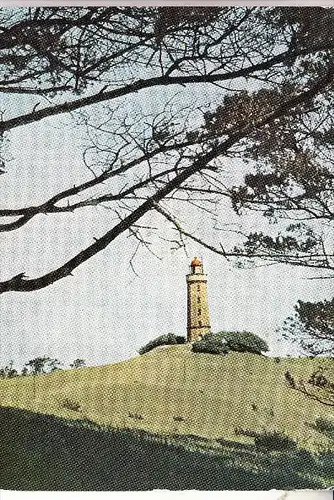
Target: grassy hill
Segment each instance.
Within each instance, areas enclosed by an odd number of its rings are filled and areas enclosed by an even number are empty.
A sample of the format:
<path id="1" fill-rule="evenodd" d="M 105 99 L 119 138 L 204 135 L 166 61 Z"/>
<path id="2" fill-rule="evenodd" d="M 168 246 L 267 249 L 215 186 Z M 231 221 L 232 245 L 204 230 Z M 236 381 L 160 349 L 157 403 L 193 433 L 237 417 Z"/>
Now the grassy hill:
<path id="1" fill-rule="evenodd" d="M 121 477 L 119 472 L 112 474 L 109 468 L 127 453 L 152 470 L 150 475 L 146 468 L 142 488 L 137 465 L 132 467 L 136 480 L 126 471 L 126 484 L 132 484 L 132 488 L 122 483 L 118 489 L 142 489 L 153 487 L 171 487 L 181 481 L 178 487 L 196 487 L 198 463 L 215 473 L 215 479 L 197 486 L 202 489 L 225 489 L 266 489 L 266 484 L 281 489 L 304 487 L 323 487 L 334 482 L 333 455 L 327 451 L 334 447 L 332 435 L 320 431 L 315 424 L 318 418 L 326 419 L 330 427 L 334 422 L 334 410 L 289 388 L 285 385 L 284 374 L 287 368 L 297 379 L 313 372 L 320 365 L 329 364 L 331 360 L 289 359 L 276 360 L 246 353 L 231 353 L 226 357 L 192 353 L 188 346 L 169 346 L 123 362 L 104 366 L 57 372 L 48 375 L 23 377 L 0 381 L 0 427 L 4 427 L 4 420 L 12 423 L 0 439 L 0 448 L 6 450 L 9 457 L 20 456 L 20 450 L 27 449 L 27 457 L 24 463 L 37 464 L 38 475 L 37 488 L 44 489 L 44 482 L 40 483 L 48 457 L 59 454 L 58 460 L 76 463 L 75 457 L 81 456 L 81 466 L 63 479 L 68 489 L 75 489 L 83 477 L 80 468 L 87 463 L 82 447 L 95 449 L 95 466 L 98 484 L 91 477 L 82 489 L 114 489 L 119 487 L 110 478 Z M 247 431 L 280 431 L 298 442 L 299 451 L 262 452 L 254 448 L 254 439 L 246 436 Z M 1 478 L 2 484 L 18 488 L 10 460 L 7 458 L 7 478 Z M 114 453 L 105 445 L 96 446 L 96 436 L 105 443 L 112 441 Z M 275 465 L 280 468 L 280 480 L 271 472 Z M 17 430 L 22 429 L 22 436 L 30 433 L 30 447 L 26 437 L 16 438 L 21 433 Z M 64 447 L 55 435 L 71 443 Z M 154 465 L 151 458 L 158 450 L 160 454 Z M 48 472 L 45 487 L 52 485 Z M 161 469 L 167 473 L 161 485 Z M 44 445 L 47 434 L 52 447 Z M 75 436 L 84 432 L 88 433 L 85 438 Z M 46 429 L 42 434 L 38 431 L 39 425 Z M 311 464 L 320 453 L 322 458 Z M 311 468 L 316 477 L 310 478 Z M 236 435 L 236 428 L 244 431 Z M 234 471 L 231 484 L 231 466 Z M 50 448 L 49 455 L 45 456 L 46 450 Z"/>

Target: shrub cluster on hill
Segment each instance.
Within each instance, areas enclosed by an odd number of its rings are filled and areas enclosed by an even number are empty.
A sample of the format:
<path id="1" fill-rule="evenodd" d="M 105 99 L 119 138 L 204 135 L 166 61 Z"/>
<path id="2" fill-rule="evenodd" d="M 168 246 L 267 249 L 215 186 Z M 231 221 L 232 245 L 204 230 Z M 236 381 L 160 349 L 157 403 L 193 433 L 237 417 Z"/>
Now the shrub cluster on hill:
<path id="1" fill-rule="evenodd" d="M 242 435 L 254 438 L 254 444 L 257 449 L 264 449 L 273 451 L 276 450 L 280 451 L 289 450 L 293 450 L 297 448 L 297 442 L 293 439 L 285 434 L 275 430 L 271 431 L 267 430 L 268 431 L 261 432 L 245 429 L 236 428 L 234 433 L 238 436 Z"/>
<path id="2" fill-rule="evenodd" d="M 207 353 L 214 354 L 226 354 L 229 352 L 229 348 L 223 340 L 217 337 L 217 334 L 208 333 L 210 334 L 205 335 L 202 339 L 197 341 L 193 343 L 192 348 L 193 352 Z"/>
<path id="3" fill-rule="evenodd" d="M 193 343 L 192 348 L 193 352 L 198 352 L 214 354 L 226 354 L 230 351 L 249 352 L 257 354 L 261 354 L 269 350 L 267 343 L 260 337 L 250 332 L 245 331 L 241 332 L 230 332 L 208 333 L 201 339 Z"/>
<path id="4" fill-rule="evenodd" d="M 24 365 L 20 373 L 19 369 L 14 368 L 14 361 L 12 360 L 5 367 L 0 367 L 0 379 L 13 378 L 19 376 L 38 375 L 50 373 L 62 369 L 63 364 L 58 359 L 45 356 L 40 356 L 30 360 L 26 363 Z M 84 359 L 78 358 L 73 361 L 69 366 L 73 369 L 82 368 L 86 366 L 86 363 Z"/>
<path id="5" fill-rule="evenodd" d="M 150 351 L 156 347 L 165 345 L 169 345 L 184 344 L 186 340 L 185 337 L 176 335 L 172 333 L 169 333 L 165 335 L 162 335 L 152 340 L 138 350 L 139 354 L 142 355 Z"/>

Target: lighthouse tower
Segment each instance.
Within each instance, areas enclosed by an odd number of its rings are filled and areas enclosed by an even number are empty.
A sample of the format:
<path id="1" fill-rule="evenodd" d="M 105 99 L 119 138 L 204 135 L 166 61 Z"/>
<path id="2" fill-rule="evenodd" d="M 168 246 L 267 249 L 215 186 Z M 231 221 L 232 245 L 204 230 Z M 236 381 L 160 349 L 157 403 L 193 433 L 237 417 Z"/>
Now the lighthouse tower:
<path id="1" fill-rule="evenodd" d="M 202 336 L 209 332 L 211 328 L 210 324 L 207 291 L 207 275 L 204 274 L 202 262 L 195 256 L 190 265 L 190 273 L 186 276 L 187 286 L 187 341 L 192 342 L 197 340 Z"/>

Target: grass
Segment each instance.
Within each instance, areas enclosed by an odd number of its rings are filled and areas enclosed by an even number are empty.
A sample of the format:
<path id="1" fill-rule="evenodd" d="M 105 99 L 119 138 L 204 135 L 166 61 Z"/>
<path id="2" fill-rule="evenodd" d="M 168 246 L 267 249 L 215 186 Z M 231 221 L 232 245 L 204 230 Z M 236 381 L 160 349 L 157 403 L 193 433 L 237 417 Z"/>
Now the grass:
<path id="1" fill-rule="evenodd" d="M 332 360 L 290 359 L 276 360 L 246 353 L 232 353 L 225 357 L 192 353 L 188 346 L 173 346 L 150 352 L 143 356 L 112 365 L 57 372 L 48 375 L 23 377 L 0 381 L 0 449 L 4 451 L 5 465 L 0 487 L 22 489 L 141 489 L 159 488 L 180 489 L 265 489 L 322 488 L 334 483 L 334 464 L 330 449 L 334 448 L 332 432 L 334 410 L 287 387 L 283 376 L 287 369 L 298 379 L 315 371 L 319 365 L 332 365 Z M 298 445 L 295 449 L 267 450 L 255 447 L 254 435 L 283 434 Z M 3 431 L 4 421 L 9 422 L 8 431 Z M 206 473 L 198 474 L 203 469 Z"/>
<path id="2" fill-rule="evenodd" d="M 273 488 L 287 490 L 299 488 L 321 489 L 332 483 L 334 472 L 333 453 L 325 452 L 315 455 L 303 450 L 266 451 L 257 449 L 253 444 L 243 444 L 221 440 L 217 442 L 215 450 L 208 450 L 205 439 L 181 436 L 163 436 L 136 430 L 114 429 L 99 426 L 89 421 L 71 421 L 57 417 L 38 414 L 13 408 L 0 408 L 0 447 L 2 451 L 0 467 L 0 486 L 5 489 L 28 490 L 141 490 L 159 489 L 180 490 L 188 489 L 209 490 L 268 490 Z"/>

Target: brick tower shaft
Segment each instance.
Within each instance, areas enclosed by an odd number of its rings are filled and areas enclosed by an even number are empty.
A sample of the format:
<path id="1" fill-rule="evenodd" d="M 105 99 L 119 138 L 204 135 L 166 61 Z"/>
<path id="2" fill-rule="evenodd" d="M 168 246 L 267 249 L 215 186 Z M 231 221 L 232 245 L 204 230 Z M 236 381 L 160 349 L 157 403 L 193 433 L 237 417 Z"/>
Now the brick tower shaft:
<path id="1" fill-rule="evenodd" d="M 203 270 L 203 264 L 196 256 L 191 263 L 190 268 L 190 273 L 186 276 L 187 286 L 187 342 L 194 342 L 210 331 L 211 328 L 210 323 L 208 302 L 207 293 L 207 276 Z"/>

